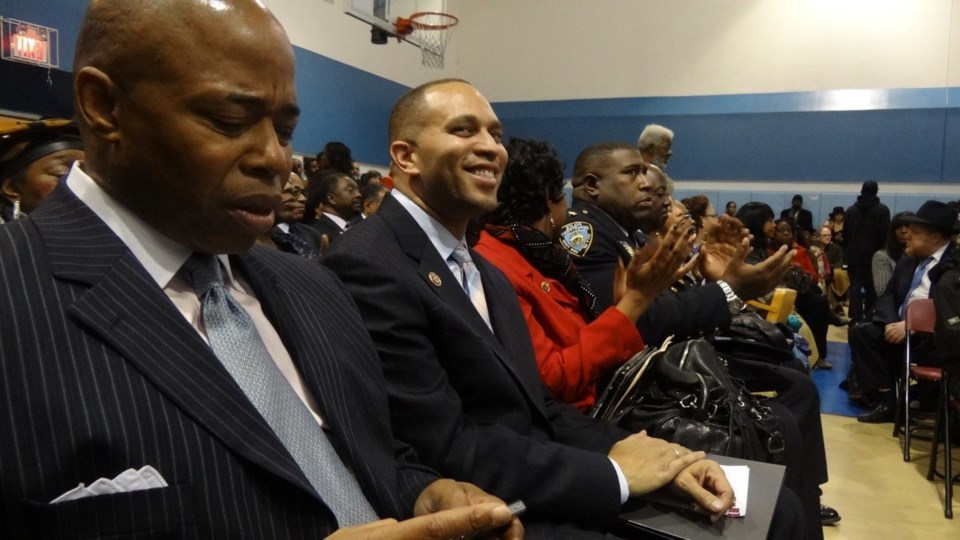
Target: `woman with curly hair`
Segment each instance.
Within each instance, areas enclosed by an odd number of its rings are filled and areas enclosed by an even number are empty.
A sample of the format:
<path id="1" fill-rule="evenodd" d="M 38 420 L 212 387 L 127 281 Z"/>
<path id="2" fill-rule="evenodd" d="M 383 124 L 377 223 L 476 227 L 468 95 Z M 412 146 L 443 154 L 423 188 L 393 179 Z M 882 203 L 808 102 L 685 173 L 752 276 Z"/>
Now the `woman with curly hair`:
<path id="1" fill-rule="evenodd" d="M 596 386 L 603 373 L 620 365 L 645 346 L 635 324 L 657 295 L 674 281 L 683 260 L 690 251 L 689 219 L 680 220 L 656 246 L 652 244 L 638 254 L 625 270 L 618 303 L 602 312 L 597 311 L 595 295 L 586 280 L 580 276 L 570 257 L 557 241 L 566 217 L 567 203 L 563 190 L 564 166 L 548 143 L 511 138 L 507 146 L 509 158 L 498 193 L 499 205 L 486 219 L 475 249 L 504 273 L 514 287 L 528 324 L 542 380 L 557 399 L 587 412 L 596 401 Z"/>

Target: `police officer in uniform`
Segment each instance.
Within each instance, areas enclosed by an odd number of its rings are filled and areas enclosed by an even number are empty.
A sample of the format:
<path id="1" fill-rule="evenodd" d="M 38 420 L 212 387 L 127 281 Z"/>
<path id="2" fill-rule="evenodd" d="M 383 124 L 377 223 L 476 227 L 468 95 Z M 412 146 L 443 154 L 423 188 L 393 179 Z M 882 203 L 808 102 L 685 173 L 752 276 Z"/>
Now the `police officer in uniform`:
<path id="1" fill-rule="evenodd" d="M 560 238 L 562 246 L 574 256 L 577 269 L 588 280 L 597 296 L 599 310 L 612 305 L 618 266 L 626 266 L 637 249 L 657 238 L 654 232 L 662 228 L 671 209 L 665 176 L 659 168 L 645 163 L 635 146 L 624 142 L 607 142 L 592 145 L 581 152 L 574 165 L 573 202 Z M 743 243 L 746 233 L 738 221 L 722 215 L 720 225 L 701 251 L 700 270 L 709 280 L 702 285 L 663 292 L 657 297 L 637 324 L 645 343 L 655 346 L 671 335 L 677 340 L 701 336 L 729 326 L 732 315 L 742 310 L 745 301 L 766 294 L 781 282 L 793 259 L 793 253 L 783 248 L 759 265 L 745 264 L 749 243 Z M 834 509 L 819 506 L 818 485 L 827 481 L 825 451 L 819 413 L 819 397 L 815 386 L 806 374 L 778 366 L 745 362 L 730 369 L 751 388 L 758 390 L 776 390 L 777 396 L 771 406 L 783 424 L 789 452 L 787 483 L 802 499 L 808 519 L 808 537 L 821 537 L 820 522 L 840 520 Z"/>

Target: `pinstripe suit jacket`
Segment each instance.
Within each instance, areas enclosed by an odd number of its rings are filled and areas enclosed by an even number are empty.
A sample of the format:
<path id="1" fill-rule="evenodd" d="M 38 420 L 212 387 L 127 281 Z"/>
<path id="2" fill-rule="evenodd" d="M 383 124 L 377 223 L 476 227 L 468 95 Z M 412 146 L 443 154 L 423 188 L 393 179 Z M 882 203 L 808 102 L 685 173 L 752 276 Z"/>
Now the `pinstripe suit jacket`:
<path id="1" fill-rule="evenodd" d="M 398 438 L 413 445 L 424 462 L 451 477 L 470 481 L 505 500 L 524 499 L 529 511 L 524 520 L 549 520 L 594 525 L 614 519 L 620 507 L 618 479 L 606 455 L 613 443 L 629 434 L 617 428 L 592 420 L 567 405 L 555 402 L 541 382 L 527 326 L 511 285 L 501 273 L 474 251 L 472 255 L 481 275 L 494 332 L 489 329 L 416 220 L 389 194 L 377 214 L 363 221 L 333 244 L 320 261 L 335 271 L 357 303 L 376 346 L 386 375 L 394 431 Z"/>
<path id="2" fill-rule="evenodd" d="M 28 218 L 0 228 L 0 538 L 118 537 L 257 538 L 320 538 L 335 529 L 335 520 L 285 449 L 212 352 L 112 231 L 63 185 Z M 410 515 L 414 499 L 436 475 L 418 463 L 409 448 L 393 441 L 386 413 L 387 401 L 377 357 L 354 306 L 329 271 L 297 257 L 256 247 L 232 260 L 254 289 L 328 422 L 331 440 L 380 516 Z M 171 484 L 166 488 L 102 496 L 53 505 L 45 504 L 72 487 L 150 464 Z"/>

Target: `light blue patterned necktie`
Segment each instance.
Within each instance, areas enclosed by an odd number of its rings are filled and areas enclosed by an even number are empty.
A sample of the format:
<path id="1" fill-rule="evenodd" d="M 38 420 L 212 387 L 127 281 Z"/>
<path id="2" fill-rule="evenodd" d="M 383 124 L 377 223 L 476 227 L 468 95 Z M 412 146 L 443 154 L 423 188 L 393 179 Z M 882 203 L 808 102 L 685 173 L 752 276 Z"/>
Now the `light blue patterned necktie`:
<path id="1" fill-rule="evenodd" d="M 229 293 L 224 285 L 219 261 L 213 256 L 194 253 L 183 266 L 183 277 L 192 285 L 200 300 L 202 321 L 213 351 L 272 429 L 304 473 L 312 486 L 334 514 L 340 527 L 363 524 L 379 519 L 362 492 L 355 478 L 339 457 L 323 430 L 283 375 L 269 354 L 249 315 Z"/>
<path id="2" fill-rule="evenodd" d="M 910 302 L 910 298 L 921 283 L 927 267 L 934 260 L 933 257 L 927 257 L 919 264 L 913 277 L 907 294 L 900 309 L 900 319 L 905 321 L 906 309 Z"/>
<path id="3" fill-rule="evenodd" d="M 460 270 L 461 284 L 474 306 L 485 322 L 488 327 L 492 329 L 488 308 L 483 288 L 480 274 L 473 260 L 465 243 L 461 242 L 450 255 L 450 259 L 458 266 Z"/>

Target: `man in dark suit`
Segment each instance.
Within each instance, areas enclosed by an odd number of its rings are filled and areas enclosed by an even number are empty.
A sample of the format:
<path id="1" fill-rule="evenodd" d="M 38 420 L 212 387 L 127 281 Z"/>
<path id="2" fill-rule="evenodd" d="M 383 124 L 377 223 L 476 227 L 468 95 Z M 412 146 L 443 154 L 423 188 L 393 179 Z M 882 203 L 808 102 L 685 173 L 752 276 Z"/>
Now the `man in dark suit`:
<path id="1" fill-rule="evenodd" d="M 465 245 L 468 222 L 493 209 L 507 155 L 501 142 L 502 126 L 487 101 L 467 82 L 444 79 L 413 89 L 396 104 L 390 118 L 390 151 L 396 173 L 394 191 L 384 199 L 379 211 L 334 243 L 322 262 L 338 274 L 358 305 L 379 353 L 387 381 L 393 427 L 399 439 L 413 445 L 424 462 L 444 472 L 473 482 L 503 499 L 523 498 L 529 510 L 529 521 L 572 522 L 582 527 L 605 527 L 612 522 L 627 496 L 641 494 L 671 483 L 715 517 L 731 504 L 729 485 L 717 465 L 699 453 L 641 434 L 633 435 L 585 416 L 569 406 L 554 401 L 541 382 L 524 317 L 507 278 Z"/>
<path id="2" fill-rule="evenodd" d="M 250 245 L 271 228 L 282 181 L 291 169 L 291 135 L 297 121 L 293 50 L 277 20 L 259 3 L 247 0 L 213 3 L 94 0 L 80 29 L 74 69 L 75 104 L 87 157 L 31 216 L 0 228 L 0 382 L 4 399 L 0 400 L 0 538 L 130 537 L 239 538 L 320 538 L 340 529 L 338 538 L 381 534 L 393 538 L 447 538 L 507 525 L 503 535 L 516 538 L 520 532 L 504 504 L 470 485 L 440 479 L 391 435 L 382 377 L 374 350 L 351 302 L 329 271 L 300 258 Z M 137 489 L 134 470 L 147 466 L 157 471 L 141 481 L 154 489 Z M 376 517 L 403 518 L 416 514 L 429 514 L 398 523 Z M 53 503 L 86 492 L 102 494 Z"/>
<path id="3" fill-rule="evenodd" d="M 295 173 L 291 173 L 287 182 L 283 187 L 281 203 L 275 208 L 275 219 L 276 223 L 270 233 L 269 239 L 262 239 L 262 243 L 273 246 L 282 251 L 300 256 L 309 260 L 316 261 L 325 248 L 326 243 L 318 231 L 299 222 L 304 216 L 306 198 L 305 194 L 306 182 Z"/>
<path id="4" fill-rule="evenodd" d="M 856 324 L 850 330 L 849 340 L 852 359 L 858 382 L 865 398 L 871 402 L 871 410 L 858 417 L 859 422 L 878 423 L 895 421 L 896 397 L 892 389 L 902 364 L 906 334 L 904 316 L 906 306 L 914 300 L 930 297 L 940 278 L 954 263 L 955 244 L 952 239 L 960 230 L 957 220 L 957 211 L 944 203 L 931 200 L 924 203 L 914 216 L 904 217 L 903 221 L 909 224 L 909 234 L 905 248 L 906 255 L 896 265 L 893 276 L 877 302 L 872 320 Z M 930 360 L 934 349 L 932 341 L 917 335 L 917 358 Z"/>
<path id="5" fill-rule="evenodd" d="M 799 194 L 795 194 L 792 199 L 790 207 L 781 211 L 780 219 L 788 219 L 792 220 L 798 230 L 803 231 L 810 231 L 814 230 L 812 217 L 812 213 L 808 210 L 803 208 L 803 197 Z"/>
<path id="6" fill-rule="evenodd" d="M 349 228 L 352 220 L 361 213 L 362 207 L 361 195 L 354 180 L 348 174 L 333 172 L 308 186 L 307 207 L 318 217 L 310 222 L 310 226 L 327 237 L 329 242 L 333 241 Z"/>

